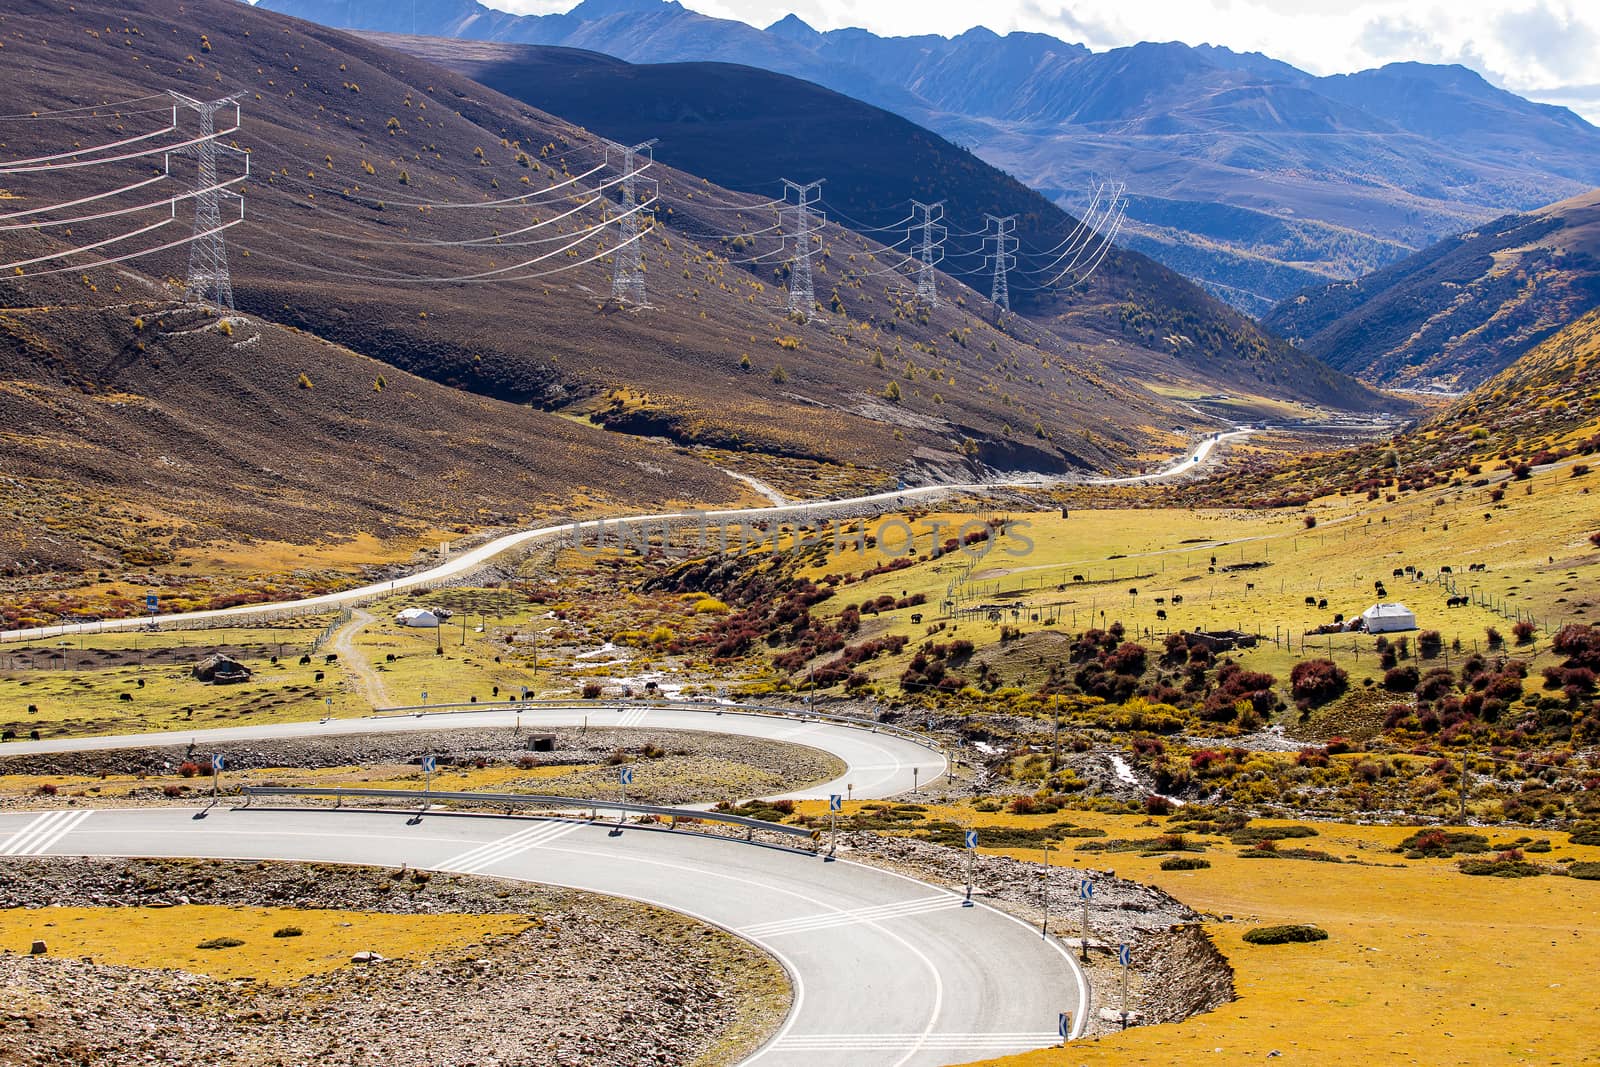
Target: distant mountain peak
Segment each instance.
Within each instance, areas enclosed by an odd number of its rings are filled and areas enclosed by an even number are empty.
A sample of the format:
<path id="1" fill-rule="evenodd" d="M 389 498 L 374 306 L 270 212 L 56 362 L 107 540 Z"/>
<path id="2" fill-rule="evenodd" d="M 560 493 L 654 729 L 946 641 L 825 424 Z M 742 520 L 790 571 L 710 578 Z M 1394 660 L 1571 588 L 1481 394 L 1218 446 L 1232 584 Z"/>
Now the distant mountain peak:
<path id="1" fill-rule="evenodd" d="M 684 10 L 678 0 L 583 0 L 567 14 L 583 21 L 590 21 L 623 14 L 654 14 L 665 10 L 680 11 Z"/>
<path id="2" fill-rule="evenodd" d="M 766 32 L 785 39 L 809 44 L 824 36 L 794 13 L 789 13 L 766 28 Z"/>

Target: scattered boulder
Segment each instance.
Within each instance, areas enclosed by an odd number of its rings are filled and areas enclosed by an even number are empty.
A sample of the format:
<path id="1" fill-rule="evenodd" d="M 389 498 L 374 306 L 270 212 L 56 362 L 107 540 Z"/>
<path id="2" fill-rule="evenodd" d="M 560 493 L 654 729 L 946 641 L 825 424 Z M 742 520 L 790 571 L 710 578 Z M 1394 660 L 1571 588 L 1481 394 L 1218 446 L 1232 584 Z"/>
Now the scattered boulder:
<path id="1" fill-rule="evenodd" d="M 350 961 L 354 964 L 370 965 L 370 964 L 384 961 L 385 957 L 373 951 L 365 950 L 353 954 Z"/>
<path id="2" fill-rule="evenodd" d="M 252 676 L 252 670 L 245 665 L 224 654 L 216 653 L 205 658 L 194 665 L 191 671 L 191 676 L 202 682 L 210 684 L 234 684 L 249 681 Z"/>
<path id="3" fill-rule="evenodd" d="M 30 955 L 37 956 L 47 954 L 47 946 L 45 940 L 33 940 L 30 949 Z"/>

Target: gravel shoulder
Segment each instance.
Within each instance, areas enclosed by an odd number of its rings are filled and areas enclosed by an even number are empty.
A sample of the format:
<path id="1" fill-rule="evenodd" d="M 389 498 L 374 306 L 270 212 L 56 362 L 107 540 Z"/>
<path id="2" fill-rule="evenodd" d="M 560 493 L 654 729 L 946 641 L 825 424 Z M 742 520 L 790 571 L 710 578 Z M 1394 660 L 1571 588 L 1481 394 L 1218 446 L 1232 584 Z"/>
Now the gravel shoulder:
<path id="1" fill-rule="evenodd" d="M 439 1064 L 534 1067 L 595 1064 L 733 1064 L 756 1049 L 781 1023 L 790 1005 L 790 988 L 780 965 L 745 941 L 683 916 L 641 904 L 568 890 L 481 878 L 316 864 L 52 858 L 48 861 L 0 858 L 0 909 L 57 905 L 107 907 L 172 905 L 176 928 L 185 904 L 417 913 L 512 913 L 528 918 L 522 931 L 450 952 L 350 966 L 282 986 L 165 970 L 103 965 L 84 960 L 0 953 L 0 1063 L 23 1065 L 284 1065 L 434 1067 Z"/>

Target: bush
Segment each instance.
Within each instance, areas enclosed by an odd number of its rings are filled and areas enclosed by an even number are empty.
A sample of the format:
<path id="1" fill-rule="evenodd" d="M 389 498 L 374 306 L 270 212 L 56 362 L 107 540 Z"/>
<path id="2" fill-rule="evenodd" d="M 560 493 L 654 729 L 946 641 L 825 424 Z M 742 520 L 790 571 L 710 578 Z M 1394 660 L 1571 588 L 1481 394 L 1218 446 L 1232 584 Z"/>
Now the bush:
<path id="1" fill-rule="evenodd" d="M 1575 862 L 1566 870 L 1569 875 L 1576 878 L 1588 880 L 1600 880 L 1600 862 Z"/>
<path id="2" fill-rule="evenodd" d="M 1346 688 L 1348 680 L 1347 672 L 1329 659 L 1315 659 L 1297 663 L 1291 671 L 1291 690 L 1294 697 L 1311 705 L 1322 704 L 1339 696 Z"/>
<path id="3" fill-rule="evenodd" d="M 1325 930 L 1311 924 L 1287 924 L 1275 926 L 1254 928 L 1246 932 L 1242 937 L 1247 943 L 1259 945 L 1274 945 L 1292 943 L 1306 943 L 1327 940 L 1329 936 Z"/>
<path id="4" fill-rule="evenodd" d="M 188 778 L 196 776 L 200 769 L 198 764 L 191 761 L 185 761 L 179 765 L 177 769 L 179 774 L 183 777 Z"/>
<path id="5" fill-rule="evenodd" d="M 37 787 L 36 794 L 40 796 L 51 797 L 57 796 L 58 788 L 55 784 L 49 783 L 44 783 Z"/>
<path id="6" fill-rule="evenodd" d="M 228 936 L 222 936 L 200 942 L 196 947 L 203 950 L 216 950 L 240 946 L 244 944 L 244 940 Z"/>
<path id="7" fill-rule="evenodd" d="M 1402 841 L 1394 850 L 1406 854 L 1408 858 L 1434 857 L 1447 858 L 1458 853 L 1480 853 L 1488 851 L 1490 846 L 1487 838 L 1480 834 L 1432 829 L 1418 830 Z"/>
<path id="8" fill-rule="evenodd" d="M 1404 666 L 1397 666 L 1387 671 L 1383 680 L 1384 687 L 1391 692 L 1412 692 L 1420 681 L 1420 673 L 1417 667 L 1408 664 Z"/>
<path id="9" fill-rule="evenodd" d="M 1520 646 L 1530 644 L 1533 640 L 1535 629 L 1534 623 L 1524 620 L 1516 623 L 1513 627 L 1513 633 L 1516 644 Z"/>
<path id="10" fill-rule="evenodd" d="M 303 935 L 303 930 L 295 926 L 286 926 L 275 930 L 272 936 L 279 939 L 288 938 L 299 937 Z"/>
<path id="11" fill-rule="evenodd" d="M 599 682 L 585 682 L 581 691 L 583 699 L 592 700 L 598 699 L 601 696 L 603 688 Z"/>
<path id="12" fill-rule="evenodd" d="M 1522 860 L 1519 852 L 1516 859 L 1507 858 L 1503 855 L 1494 859 L 1472 859 L 1459 861 L 1458 866 L 1461 872 L 1467 875 L 1517 878 L 1539 876 L 1546 872 L 1536 864 Z"/>
<path id="13" fill-rule="evenodd" d="M 1205 858 L 1183 856 L 1174 856 L 1163 859 L 1159 865 L 1162 870 L 1169 871 L 1209 869 L 1211 865 Z"/>

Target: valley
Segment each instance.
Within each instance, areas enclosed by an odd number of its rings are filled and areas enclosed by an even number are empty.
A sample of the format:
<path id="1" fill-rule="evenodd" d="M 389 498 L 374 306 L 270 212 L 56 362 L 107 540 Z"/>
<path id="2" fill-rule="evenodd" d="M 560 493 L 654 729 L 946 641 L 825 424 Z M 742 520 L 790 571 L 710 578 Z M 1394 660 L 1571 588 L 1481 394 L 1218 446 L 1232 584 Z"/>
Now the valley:
<path id="1" fill-rule="evenodd" d="M 567 12 L 521 15 L 467 1 L 18 1 L 0 15 L 0 755 L 0 1059 L 8 1063 L 847 1065 L 1186 1063 L 1197 1057 L 1481 1064 L 1583 1062 L 1598 1041 L 1583 971 L 1600 910 L 1600 295 L 1593 261 L 1600 145 L 1587 121 L 1440 62 L 1312 74 L 1237 42 L 1082 45 L 1023 30 L 896 37 L 784 18 L 763 28 L 657 0 L 585 0 Z"/>

